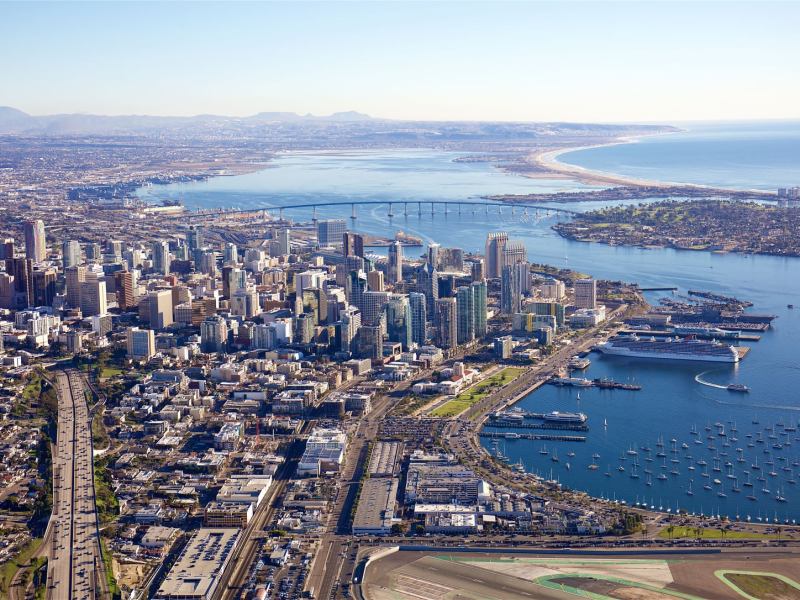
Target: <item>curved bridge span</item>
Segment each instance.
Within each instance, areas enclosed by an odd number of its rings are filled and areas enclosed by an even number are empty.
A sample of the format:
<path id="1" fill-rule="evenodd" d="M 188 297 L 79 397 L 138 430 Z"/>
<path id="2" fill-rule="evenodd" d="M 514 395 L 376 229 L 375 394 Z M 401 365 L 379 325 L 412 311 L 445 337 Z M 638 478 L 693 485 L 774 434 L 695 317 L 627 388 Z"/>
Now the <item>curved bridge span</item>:
<path id="1" fill-rule="evenodd" d="M 476 212 L 476 207 L 482 207 L 486 213 L 495 208 L 500 215 L 505 208 L 513 215 L 518 211 L 524 213 L 532 210 L 546 214 L 559 213 L 574 215 L 577 211 L 557 207 L 545 206 L 536 202 L 518 202 L 513 204 L 496 201 L 449 201 L 445 200 L 417 201 L 364 200 L 347 202 L 314 202 L 285 205 L 281 206 L 240 209 L 210 209 L 186 212 L 168 218 L 190 221 L 206 218 L 240 215 L 245 216 L 250 215 L 257 217 L 278 213 L 281 221 L 285 211 L 307 209 L 311 209 L 313 221 L 317 219 L 317 208 L 339 207 L 351 209 L 350 219 L 357 219 L 357 206 L 378 206 L 382 205 L 387 207 L 387 216 L 392 217 L 398 215 L 408 216 L 415 213 L 421 215 L 425 213 L 436 214 L 438 210 L 441 214 Z"/>

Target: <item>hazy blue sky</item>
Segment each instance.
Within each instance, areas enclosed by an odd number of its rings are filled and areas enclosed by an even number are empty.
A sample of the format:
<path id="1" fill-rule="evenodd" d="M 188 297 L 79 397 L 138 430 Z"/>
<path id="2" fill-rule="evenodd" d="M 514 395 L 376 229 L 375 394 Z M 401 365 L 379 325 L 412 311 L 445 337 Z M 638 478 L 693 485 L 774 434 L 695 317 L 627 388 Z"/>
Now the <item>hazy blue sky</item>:
<path id="1" fill-rule="evenodd" d="M 246 115 L 261 111 L 331 112 L 356 109 L 377 116 L 407 119 L 468 119 L 614 121 L 800 117 L 800 2 L 567 2 L 553 3 L 538 2 L 244 3 L 0 3 L 0 103 L 36 114 L 59 112 Z"/>

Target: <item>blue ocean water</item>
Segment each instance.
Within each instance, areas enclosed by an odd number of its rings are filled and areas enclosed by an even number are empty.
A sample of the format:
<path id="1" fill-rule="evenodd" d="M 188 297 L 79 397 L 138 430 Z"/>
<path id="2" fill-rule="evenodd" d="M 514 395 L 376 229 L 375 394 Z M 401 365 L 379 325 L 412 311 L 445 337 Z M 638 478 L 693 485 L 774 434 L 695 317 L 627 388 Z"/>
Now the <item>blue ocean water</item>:
<path id="1" fill-rule="evenodd" d="M 587 378 L 608 376 L 620 381 L 635 381 L 644 387 L 640 392 L 582 390 L 579 403 L 575 392 L 546 386 L 525 398 L 519 406 L 538 411 L 580 409 L 590 417 L 586 443 L 558 445 L 559 463 L 540 453 L 541 443 L 518 440 L 502 442 L 502 448 L 513 462 L 520 460 L 531 470 L 592 494 L 667 507 L 745 518 L 800 519 L 800 484 L 788 482 L 800 479 L 800 441 L 793 432 L 780 436 L 782 447 L 774 450 L 764 427 L 796 426 L 800 417 L 800 260 L 791 258 L 619 247 L 568 241 L 555 234 L 550 227 L 562 217 L 540 211 L 465 209 L 461 214 L 411 210 L 406 218 L 395 205 L 395 218 L 388 217 L 386 204 L 360 208 L 354 229 L 384 236 L 402 230 L 442 244 L 482 252 L 486 233 L 500 229 L 525 242 L 532 261 L 573 268 L 602 278 L 635 281 L 644 286 L 677 286 L 681 294 L 690 289 L 704 289 L 752 300 L 755 311 L 778 315 L 773 326 L 739 366 L 629 360 L 593 355 Z M 564 180 L 528 179 L 500 172 L 488 163 L 454 163 L 455 152 L 405 151 L 282 155 L 265 171 L 238 177 L 223 177 L 204 182 L 149 187 L 141 192 L 147 199 L 182 198 L 187 206 L 272 207 L 317 201 L 343 203 L 342 207 L 319 209 L 318 217 L 349 217 L 351 200 L 417 201 L 441 199 L 470 201 L 484 194 L 579 189 L 580 185 Z M 734 492 L 726 470 L 711 472 L 713 451 L 694 443 L 689 431 L 695 424 L 706 442 L 705 424 L 736 425 L 738 440 L 725 448 L 721 439 L 714 443 L 723 465 L 730 460 L 741 487 L 750 469 L 757 501 L 747 500 L 745 490 Z M 676 145 L 677 134 L 617 148 L 635 149 L 639 162 L 649 164 L 647 178 L 687 180 L 674 176 L 682 158 L 674 155 L 660 172 L 656 166 L 666 151 L 660 140 L 682 156 L 690 139 Z M 672 475 L 671 453 L 667 455 L 668 480 L 657 480 L 661 462 L 652 464 L 652 485 L 647 487 L 643 446 L 651 447 L 653 456 L 659 436 L 667 442 L 675 437 L 679 451 L 678 475 Z M 773 172 L 765 161 L 749 171 L 743 187 L 775 188 L 779 179 L 800 182 L 800 169 L 779 161 Z M 778 129 L 772 144 L 759 133 L 756 152 L 760 156 L 780 155 L 786 141 L 785 131 Z M 699 464 L 690 472 L 682 443 L 687 443 L 694 462 L 703 459 L 708 463 L 710 479 L 720 478 L 720 485 L 706 491 Z M 702 373 L 702 379 L 720 384 L 741 382 L 751 387 L 751 394 L 737 394 L 697 383 L 694 378 Z M 760 465 L 773 458 L 776 474 L 759 483 L 749 467 L 758 455 Z M 639 479 L 630 478 L 630 458 L 618 472 L 619 459 L 632 445 L 639 453 Z M 711 156 L 707 172 L 716 178 L 696 182 L 732 186 L 732 178 L 720 176 L 719 159 Z M 713 134 L 718 139 L 736 140 L 739 155 L 749 154 L 739 127 Z M 603 170 L 624 173 L 625 165 L 605 161 Z M 765 447 L 747 445 L 760 431 L 769 444 Z M 311 216 L 308 209 L 285 214 L 306 222 Z M 702 152 L 697 149 L 693 171 L 702 176 Z M 598 208 L 604 203 L 592 202 L 569 206 L 579 210 Z M 586 469 L 595 453 L 601 455 L 596 471 Z M 735 460 L 740 446 L 745 463 Z M 612 148 L 599 148 L 585 153 L 606 152 Z M 692 479 L 693 496 L 686 495 Z M 696 142 L 707 148 L 704 136 Z"/>
<path id="2" fill-rule="evenodd" d="M 643 179 L 698 184 L 743 189 L 775 190 L 776 188 L 800 185 L 800 122 L 796 121 L 720 123 L 693 123 L 678 125 L 686 129 L 679 133 L 642 138 L 632 143 L 573 151 L 559 155 L 559 161 L 593 170 L 619 174 Z"/>

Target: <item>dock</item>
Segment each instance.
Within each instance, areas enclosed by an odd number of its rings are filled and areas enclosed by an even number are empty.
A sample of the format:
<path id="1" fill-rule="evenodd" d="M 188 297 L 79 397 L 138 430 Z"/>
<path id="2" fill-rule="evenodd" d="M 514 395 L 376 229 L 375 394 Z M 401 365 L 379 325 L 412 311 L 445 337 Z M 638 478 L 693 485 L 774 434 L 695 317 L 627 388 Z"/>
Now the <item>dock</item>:
<path id="1" fill-rule="evenodd" d="M 574 423 L 560 423 L 556 422 L 532 423 L 518 420 L 498 418 L 500 419 L 490 419 L 485 426 L 488 427 L 503 429 L 507 428 L 545 430 L 558 430 L 581 431 L 588 431 L 588 427 L 586 424 Z"/>
<path id="2" fill-rule="evenodd" d="M 630 335 L 634 334 L 638 336 L 647 337 L 651 336 L 658 337 L 681 337 L 679 338 L 694 337 L 700 339 L 709 339 L 751 341 L 759 341 L 762 337 L 756 334 L 739 332 L 738 330 L 726 329 L 724 332 L 715 334 L 695 333 L 677 333 L 671 330 L 649 330 L 627 329 L 619 332 L 624 335 Z M 719 326 L 720 330 L 725 327 Z"/>
<path id="3" fill-rule="evenodd" d="M 522 433 L 500 432 L 491 432 L 481 431 L 478 436 L 485 438 L 498 439 L 519 439 L 539 441 L 586 442 L 586 436 L 559 435 L 555 434 L 540 434 Z"/>

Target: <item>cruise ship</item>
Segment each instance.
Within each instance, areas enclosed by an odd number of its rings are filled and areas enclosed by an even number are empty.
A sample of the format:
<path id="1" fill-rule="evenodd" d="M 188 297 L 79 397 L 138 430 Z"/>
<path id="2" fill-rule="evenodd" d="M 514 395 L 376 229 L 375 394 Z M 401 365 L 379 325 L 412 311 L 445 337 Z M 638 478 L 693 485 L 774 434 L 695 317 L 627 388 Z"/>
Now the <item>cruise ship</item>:
<path id="1" fill-rule="evenodd" d="M 542 415 L 542 420 L 550 422 L 573 423 L 585 423 L 588 417 L 583 413 L 565 412 L 553 411 Z"/>
<path id="2" fill-rule="evenodd" d="M 685 339 L 675 338 L 657 339 L 653 337 L 641 338 L 635 335 L 616 337 L 606 342 L 598 344 L 597 350 L 605 354 L 644 358 L 737 363 L 740 359 L 740 353 L 734 346 L 724 344 L 714 341 L 704 341 L 693 339 Z"/>

